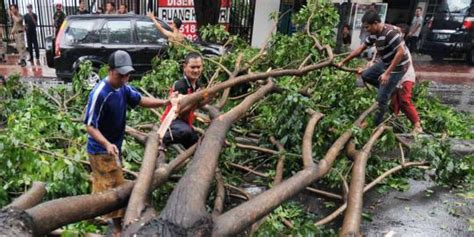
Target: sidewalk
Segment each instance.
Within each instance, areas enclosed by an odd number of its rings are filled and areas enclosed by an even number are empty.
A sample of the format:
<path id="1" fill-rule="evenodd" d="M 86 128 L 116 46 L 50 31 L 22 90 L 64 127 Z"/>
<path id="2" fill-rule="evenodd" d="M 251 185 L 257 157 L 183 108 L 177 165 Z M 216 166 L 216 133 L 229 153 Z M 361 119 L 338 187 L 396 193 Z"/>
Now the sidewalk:
<path id="1" fill-rule="evenodd" d="M 474 85 L 474 67 L 461 60 L 446 60 L 440 63 L 434 63 L 428 55 L 414 54 L 413 56 L 415 69 L 418 80 L 427 80 L 436 82 L 441 84 L 458 85 Z"/>
<path id="2" fill-rule="evenodd" d="M 56 78 L 55 70 L 52 68 L 48 68 L 47 64 L 44 50 L 40 50 L 40 55 L 39 64 L 35 58 L 34 65 L 29 61 L 27 61 L 27 66 L 23 67 L 18 65 L 18 55 L 10 54 L 6 55 L 7 63 L 0 63 L 0 75 L 7 77 L 13 74 L 18 73 L 21 77 L 26 78 L 52 78 L 50 79 Z"/>

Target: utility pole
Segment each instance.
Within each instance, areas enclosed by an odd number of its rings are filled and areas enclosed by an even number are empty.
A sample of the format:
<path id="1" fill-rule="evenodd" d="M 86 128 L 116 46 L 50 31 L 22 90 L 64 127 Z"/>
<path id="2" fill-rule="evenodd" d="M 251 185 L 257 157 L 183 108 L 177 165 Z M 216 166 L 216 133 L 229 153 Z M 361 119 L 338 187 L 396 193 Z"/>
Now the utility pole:
<path id="1" fill-rule="evenodd" d="M 338 55 L 342 50 L 343 26 L 349 22 L 349 18 L 352 2 L 351 0 L 341 0 L 339 6 L 338 12 L 340 17 L 339 16 L 339 21 L 337 34 L 335 51 Z"/>

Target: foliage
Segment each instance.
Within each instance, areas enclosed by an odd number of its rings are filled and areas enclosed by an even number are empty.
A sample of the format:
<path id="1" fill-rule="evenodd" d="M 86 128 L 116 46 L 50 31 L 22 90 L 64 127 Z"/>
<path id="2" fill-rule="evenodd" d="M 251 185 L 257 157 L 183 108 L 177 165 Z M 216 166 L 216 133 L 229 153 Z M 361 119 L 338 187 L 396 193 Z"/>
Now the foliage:
<path id="1" fill-rule="evenodd" d="M 315 218 L 313 214 L 304 211 L 302 206 L 298 203 L 294 202 L 287 202 L 274 210 L 260 227 L 257 232 L 255 236 L 286 236 L 290 235 L 305 236 L 337 236 L 336 232 L 331 229 L 325 229 L 321 227 L 316 227 L 311 220 Z M 287 228 L 282 222 L 284 220 L 290 220 L 293 226 L 291 229 Z"/>
<path id="2" fill-rule="evenodd" d="M 356 86 L 354 75 L 328 67 L 298 77 L 286 77 L 274 78 L 280 90 L 258 102 L 234 125 L 226 139 L 231 143 L 222 152 L 219 165 L 226 183 L 239 186 L 250 183 L 266 187 L 272 180 L 245 175 L 229 166 L 230 162 L 242 164 L 267 174 L 272 178 L 275 174 L 275 165 L 280 155 L 286 155 L 284 177 L 288 178 L 301 169 L 301 147 L 302 135 L 309 117 L 307 108 L 322 112 L 324 116 L 314 131 L 313 142 L 313 157 L 315 161 L 320 160 L 335 140 L 347 129 L 353 129 L 356 148 L 361 148 L 367 141 L 374 127 L 369 116 L 369 129 L 356 129 L 352 124 L 359 114 L 373 103 L 375 92 Z M 0 165 L 5 168 L 0 171 L 0 206 L 5 205 L 29 187 L 33 181 L 39 180 L 48 182 L 48 199 L 80 194 L 89 193 L 89 167 L 77 162 L 87 160 L 85 147 L 87 136 L 81 120 L 90 90 L 85 82 L 92 69 L 91 62 L 84 62 L 73 79 L 72 90 L 63 86 L 49 89 L 47 93 L 62 103 L 77 94 L 68 104 L 67 109 L 61 108 L 43 91 L 20 83 L 18 76 L 10 77 L 6 84 L 0 87 Z M 474 124 L 473 116 L 456 113 L 428 95 L 426 82 L 416 86 L 414 90 L 414 100 L 425 130 L 436 138 L 432 143 L 419 139 L 407 156 L 407 160 L 429 160 L 435 170 L 436 181 L 443 183 L 473 182 L 473 156 L 453 160 L 448 146 L 440 137 L 444 134 L 449 137 L 468 139 L 474 138 L 471 128 Z M 327 55 L 315 49 L 313 39 L 304 32 L 306 21 L 310 19 L 310 31 L 324 44 L 334 45 L 334 28 L 337 23 L 338 16 L 330 1 L 310 1 L 293 19 L 299 31 L 290 36 L 276 33 L 272 36 L 263 56 L 250 66 L 249 72 L 263 72 L 271 68 L 297 68 L 309 54 L 308 63 L 316 63 L 325 59 Z M 316 229 L 313 224 L 316 217 L 296 202 L 288 202 L 272 212 L 257 232 L 258 236 L 289 235 L 335 235 L 337 231 L 330 229 Z M 156 97 L 166 98 L 174 81 L 182 77 L 181 65 L 186 52 L 200 50 L 194 45 L 186 43 L 168 48 L 165 57 L 158 57 L 153 60 L 153 69 L 139 80 L 129 83 L 139 90 L 144 89 Z M 228 75 L 222 70 L 218 71 L 217 61 L 232 71 L 239 55 L 247 62 L 260 52 L 250 47 L 218 26 L 204 28 L 201 33 L 205 40 L 229 43 L 233 50 L 219 57 L 205 59 L 203 87 L 228 80 Z M 376 144 L 367 165 L 367 182 L 371 181 L 387 170 L 399 164 L 398 159 L 386 159 L 383 154 L 398 148 L 393 132 L 410 132 L 411 126 L 403 116 L 389 121 L 394 131 L 386 132 Z M 251 132 L 259 135 L 258 146 L 277 150 L 269 141 L 268 136 L 274 136 L 285 146 L 285 152 L 275 155 L 269 155 L 238 148 L 236 142 L 238 137 L 250 136 Z M 341 175 L 349 175 L 352 163 L 342 154 L 336 161 L 331 172 L 317 184 L 325 189 L 341 190 Z M 123 145 L 124 167 L 137 172 L 143 156 L 143 146 L 127 136 Z M 403 190 L 407 188 L 407 178 L 420 178 L 424 174 L 417 169 L 408 169 L 386 179 L 379 191 L 392 189 Z M 148 109 L 136 109 L 128 112 L 127 124 L 134 127 L 157 122 L 159 118 Z M 158 210 L 163 206 L 174 184 L 168 183 L 153 193 L 153 202 Z M 252 92 L 259 88 L 260 83 L 249 83 L 232 88 L 231 97 Z M 67 227 L 72 232 L 102 232 L 102 228 L 95 228 L 87 223 L 82 222 Z M 241 102 L 242 98 L 231 98 L 221 111 L 226 112 Z M 281 224 L 283 218 L 292 220 L 294 228 L 290 230 Z M 205 129 L 208 124 L 196 122 L 194 126 Z M 101 77 L 106 76 L 107 66 L 100 69 Z M 170 149 L 167 157 L 174 158 L 175 152 Z M 355 60 L 350 66 L 354 67 L 363 62 Z M 302 88 L 308 88 L 304 96 L 300 92 Z M 228 202 L 226 208 L 235 204 Z"/>
<path id="3" fill-rule="evenodd" d="M 459 157 L 454 156 L 450 151 L 451 145 L 449 141 L 445 139 L 439 139 L 432 141 L 420 138 L 415 147 L 410 150 L 410 158 L 417 160 L 429 160 L 431 165 L 435 170 L 435 180 L 439 183 L 452 185 L 467 184 L 474 185 L 474 155 L 466 155 Z"/>
<path id="4" fill-rule="evenodd" d="M 63 111 L 58 111 L 58 107 L 43 94 L 47 93 L 33 88 L 25 88 L 18 80 L 18 76 L 9 77 L 9 82 L 4 88 L 2 104 L 9 108 L 1 111 L 1 117 L 5 118 L 5 132 L 0 133 L 0 165 L 5 168 L 0 171 L 1 183 L 2 187 L 0 205 L 4 205 L 10 201 L 14 194 L 23 192 L 35 181 L 47 181 L 48 199 L 85 193 L 89 186 L 88 182 L 76 182 L 80 180 L 88 180 L 86 170 L 82 165 L 78 165 L 77 161 L 86 159 L 83 147 L 86 139 L 83 128 L 80 123 L 76 123 L 72 121 L 79 114 L 74 111 L 67 113 Z M 62 95 L 63 86 L 50 90 L 50 94 Z M 70 160 L 60 158 L 63 156 L 70 158 Z M 31 93 L 23 93 L 27 90 L 31 90 Z M 50 153 L 38 151 L 42 149 Z"/>
<path id="5" fill-rule="evenodd" d="M 223 25 L 208 25 L 200 28 L 200 34 L 201 36 L 204 41 L 218 43 L 223 44 L 232 36 L 225 29 Z M 235 37 L 237 36 L 233 36 L 231 37 Z"/>

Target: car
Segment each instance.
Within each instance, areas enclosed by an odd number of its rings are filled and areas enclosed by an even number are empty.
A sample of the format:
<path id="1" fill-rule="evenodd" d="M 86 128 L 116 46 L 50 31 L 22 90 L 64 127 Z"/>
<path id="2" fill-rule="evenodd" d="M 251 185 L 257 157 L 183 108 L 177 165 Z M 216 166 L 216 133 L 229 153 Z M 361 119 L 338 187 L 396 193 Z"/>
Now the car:
<path id="1" fill-rule="evenodd" d="M 168 46 L 168 41 L 164 35 L 159 31 L 151 20 L 147 17 L 142 15 L 128 14 L 124 15 L 80 15 L 68 16 L 65 20 L 56 38 L 50 37 L 46 38 L 46 53 L 48 66 L 56 69 L 56 73 L 57 77 L 68 82 L 72 79 L 74 73 L 79 70 L 79 66 L 83 61 L 90 60 L 93 66 L 93 71 L 91 75 L 87 80 L 89 85 L 93 85 L 99 81 L 99 70 L 102 65 L 107 64 L 108 58 L 111 53 L 117 50 L 122 50 L 126 51 L 131 55 L 134 67 L 136 71 L 131 75 L 131 79 L 136 79 L 140 77 L 152 68 L 152 59 L 157 56 L 160 57 L 165 57 L 165 53 Z M 220 45 L 203 42 L 198 42 L 197 45 L 200 49 L 202 54 L 206 56 L 219 55 L 226 50 Z M 164 28 L 170 30 L 170 28 L 164 21 L 158 20 Z"/>
<path id="2" fill-rule="evenodd" d="M 464 57 L 469 64 L 474 64 L 474 0 L 443 0 L 443 1 L 433 18 L 428 25 L 429 29 L 421 47 L 421 53 L 428 54 L 431 56 L 434 61 L 441 61 L 446 57 Z"/>

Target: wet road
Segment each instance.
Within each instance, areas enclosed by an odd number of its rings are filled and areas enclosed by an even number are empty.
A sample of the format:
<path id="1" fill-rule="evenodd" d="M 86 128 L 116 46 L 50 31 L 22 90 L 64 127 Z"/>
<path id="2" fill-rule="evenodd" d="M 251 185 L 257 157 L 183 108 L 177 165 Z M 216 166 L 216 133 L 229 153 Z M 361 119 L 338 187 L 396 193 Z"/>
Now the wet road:
<path id="1" fill-rule="evenodd" d="M 383 195 L 375 192 L 371 192 L 364 201 L 365 205 L 364 212 L 373 213 L 371 217 L 371 222 L 364 221 L 361 228 L 362 233 L 366 236 L 382 236 L 389 235 L 393 237 L 407 237 L 411 236 L 424 237 L 449 237 L 474 236 L 474 232 L 469 232 L 469 219 L 474 217 L 474 197 L 469 198 L 464 194 L 438 186 L 430 181 L 419 181 L 409 180 L 410 187 L 408 191 L 404 192 L 393 191 Z"/>
<path id="2" fill-rule="evenodd" d="M 18 55 L 7 55 L 7 62 L 0 64 L 0 75 L 7 77 L 13 74 L 18 73 L 21 77 L 32 78 L 40 78 L 55 79 L 56 77 L 55 70 L 52 68 L 48 68 L 45 56 L 43 49 L 40 54 L 40 58 L 39 61 L 34 59 L 34 63 L 27 61 L 27 66 L 23 67 L 18 65 Z"/>
<path id="3" fill-rule="evenodd" d="M 459 60 L 446 60 L 440 63 L 434 62 L 427 56 L 423 55 L 414 55 L 414 65 L 418 81 L 419 80 L 427 80 L 436 82 L 441 84 L 474 85 L 474 66 L 468 65 L 465 61 Z"/>

